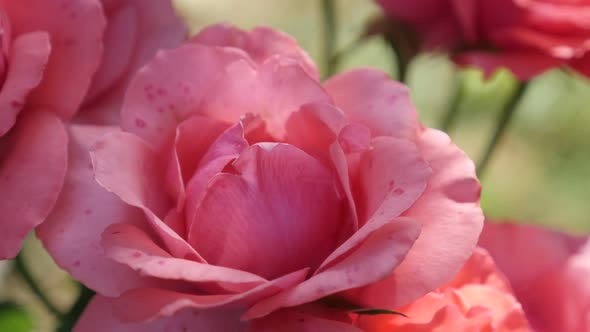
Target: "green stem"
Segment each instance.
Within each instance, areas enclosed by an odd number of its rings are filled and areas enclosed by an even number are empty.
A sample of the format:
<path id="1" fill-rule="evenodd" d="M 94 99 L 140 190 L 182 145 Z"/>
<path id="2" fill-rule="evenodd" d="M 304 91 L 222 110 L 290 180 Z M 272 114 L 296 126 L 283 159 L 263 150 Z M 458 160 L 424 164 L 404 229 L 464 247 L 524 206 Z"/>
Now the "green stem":
<path id="1" fill-rule="evenodd" d="M 406 82 L 407 75 L 407 71 L 409 64 L 409 60 L 405 58 L 401 52 L 396 47 L 392 47 L 396 55 L 396 63 L 397 75 L 398 81 L 405 84 Z"/>
<path id="2" fill-rule="evenodd" d="M 362 38 L 358 38 L 356 39 L 355 39 L 344 47 L 334 53 L 329 61 L 330 63 L 329 68 L 337 68 L 342 58 L 346 55 L 353 52 L 356 49 L 362 45 L 366 40 Z"/>
<path id="3" fill-rule="evenodd" d="M 455 88 L 452 98 L 448 106 L 445 114 L 440 128 L 447 133 L 449 133 L 455 123 L 459 113 L 460 105 L 464 95 L 464 83 L 461 74 L 457 73 Z"/>
<path id="4" fill-rule="evenodd" d="M 24 281 L 37 297 L 45 306 L 48 310 L 50 312 L 57 317 L 61 317 L 62 315 L 61 311 L 55 306 L 43 292 L 40 287 L 36 283 L 32 274 L 28 269 L 24 259 L 22 251 L 17 255 L 14 261 L 16 270 L 21 276 Z"/>
<path id="5" fill-rule="evenodd" d="M 63 317 L 60 324 L 55 331 L 58 332 L 71 332 L 77 322 L 79 318 L 82 314 L 95 293 L 91 290 L 82 285 L 77 299 L 68 312 Z"/>
<path id="6" fill-rule="evenodd" d="M 336 65 L 336 61 L 334 61 L 334 55 L 336 51 L 336 45 L 337 33 L 336 20 L 335 5 L 333 0 L 321 0 L 321 4 L 323 16 L 324 47 L 323 53 L 324 77 L 325 79 L 335 73 Z"/>
<path id="7" fill-rule="evenodd" d="M 516 91 L 507 103 L 502 111 L 499 121 L 495 129 L 482 158 L 477 165 L 477 172 L 479 177 L 481 178 L 489 163 L 497 146 L 505 133 L 508 126 L 515 112 L 518 107 L 519 103 L 526 91 L 527 83 L 519 83 Z"/>

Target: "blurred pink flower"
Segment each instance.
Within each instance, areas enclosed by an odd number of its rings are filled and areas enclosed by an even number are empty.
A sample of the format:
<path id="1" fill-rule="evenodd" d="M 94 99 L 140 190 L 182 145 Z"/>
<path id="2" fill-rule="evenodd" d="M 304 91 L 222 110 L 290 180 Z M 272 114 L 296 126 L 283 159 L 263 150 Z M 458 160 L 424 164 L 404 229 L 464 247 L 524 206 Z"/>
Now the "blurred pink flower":
<path id="1" fill-rule="evenodd" d="M 160 47 L 178 45 L 185 34 L 180 21 L 175 18 L 169 0 L 150 1 L 150 7 L 140 0 L 109 1 L 106 11 L 99 0 L 50 1 L 46 0 L 0 0 L 0 110 L 0 259 L 15 257 L 26 235 L 46 218 L 56 201 L 66 175 L 68 135 L 62 121 L 71 119 L 82 108 L 95 109 L 106 114 L 117 113 L 116 108 L 105 107 L 121 101 L 127 78 Z"/>
<path id="2" fill-rule="evenodd" d="M 428 294 L 407 306 L 400 308 L 399 312 L 403 313 L 409 317 L 394 315 L 360 316 L 355 324 L 365 332 L 483 332 L 487 331 L 506 332 L 525 332 L 530 330 L 522 308 L 512 293 L 509 283 L 495 265 L 492 259 L 484 249 L 477 248 L 473 255 L 451 283 Z"/>
<path id="3" fill-rule="evenodd" d="M 420 126 L 406 87 L 373 70 L 357 70 L 337 75 L 321 85 L 314 65 L 291 37 L 264 27 L 245 32 L 222 24 L 204 30 L 185 46 L 158 54 L 133 80 L 124 100 L 120 131 L 81 125 L 72 127 L 70 167 L 62 197 L 50 219 L 40 227 L 38 234 L 59 265 L 98 293 L 83 316 L 76 331 L 161 331 L 166 329 L 192 331 L 237 331 L 249 325 L 250 331 L 359 331 L 340 315 L 337 319 L 315 306 L 327 296 L 369 307 L 403 306 L 450 280 L 470 256 L 481 230 L 483 217 L 479 204 L 480 187 L 471 161 L 441 132 Z"/>
<path id="4" fill-rule="evenodd" d="M 527 80 L 549 69 L 561 66 L 569 66 L 590 77 L 590 6 L 589 1 L 533 0 L 418 0 L 413 1 L 397 0 L 377 0 L 388 16 L 413 27 L 420 36 L 426 49 L 442 48 L 451 51 L 459 64 L 481 67 L 488 75 L 501 67 L 509 68 L 520 80 Z"/>
<path id="5" fill-rule="evenodd" d="M 522 304 L 526 314 L 534 330 L 538 332 L 573 332 L 590 331 L 590 243 L 587 237 L 576 237 L 538 227 L 539 226 L 486 222 L 479 244 L 488 250 L 510 282 L 518 299 Z"/>

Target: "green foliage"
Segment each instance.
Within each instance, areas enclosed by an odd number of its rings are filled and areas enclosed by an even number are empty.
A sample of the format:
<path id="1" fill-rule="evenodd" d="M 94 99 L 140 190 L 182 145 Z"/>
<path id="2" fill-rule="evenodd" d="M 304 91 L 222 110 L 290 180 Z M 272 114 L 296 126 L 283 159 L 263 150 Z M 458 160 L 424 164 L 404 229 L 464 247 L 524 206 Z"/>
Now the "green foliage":
<path id="1" fill-rule="evenodd" d="M 13 332 L 28 332 L 33 331 L 34 324 L 30 315 L 24 309 L 17 305 L 13 303 L 6 302 L 4 303 L 0 303 L 0 331 Z"/>

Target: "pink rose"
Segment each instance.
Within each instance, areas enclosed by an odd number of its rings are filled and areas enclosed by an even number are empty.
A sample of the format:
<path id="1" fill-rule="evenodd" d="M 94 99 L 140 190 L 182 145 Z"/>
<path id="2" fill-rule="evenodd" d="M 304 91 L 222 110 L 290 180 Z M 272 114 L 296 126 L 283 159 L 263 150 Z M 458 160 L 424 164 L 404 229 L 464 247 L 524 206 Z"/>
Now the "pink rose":
<path id="1" fill-rule="evenodd" d="M 210 26 L 190 43 L 172 51 L 162 52 L 135 77 L 126 93 L 121 120 L 122 131 L 83 125 L 71 127 L 70 166 L 63 193 L 52 216 L 37 232 L 58 264 L 98 293 L 83 316 L 76 331 L 160 331 L 164 330 L 209 331 L 236 331 L 247 328 L 251 331 L 303 331 L 307 328 L 325 331 L 358 331 L 345 319 L 326 308 L 321 301 L 328 297 L 367 307 L 394 307 L 404 305 L 449 281 L 469 257 L 477 241 L 483 218 L 479 203 L 480 186 L 471 161 L 441 132 L 421 127 L 406 88 L 376 70 L 357 70 L 342 74 L 320 84 L 314 64 L 289 36 L 264 27 L 245 32 L 226 26 Z"/>
<path id="2" fill-rule="evenodd" d="M 56 201 L 66 175 L 68 137 L 61 120 L 70 120 L 82 106 L 97 114 L 113 110 L 105 106 L 120 103 L 127 78 L 155 52 L 157 47 L 178 45 L 183 34 L 179 19 L 172 19 L 173 11 L 168 0 L 150 2 L 151 8 L 140 1 L 109 1 L 106 13 L 100 1 L 94 0 L 51 1 L 46 0 L 0 0 L 0 77 L 2 85 L 0 91 L 0 199 L 0 259 L 15 257 L 25 236 L 46 218 Z M 159 33 L 154 35 L 153 28 L 160 28 Z M 156 18 L 155 9 L 163 16 Z M 156 27 L 148 28 L 153 22 Z"/>
<path id="3" fill-rule="evenodd" d="M 485 250 L 478 248 L 452 282 L 426 295 L 405 307 L 400 308 L 399 312 L 404 313 L 407 317 L 396 315 L 360 316 L 356 324 L 365 332 L 475 332 L 493 331 L 502 332 L 520 332 L 531 331 L 521 306 L 512 293 L 509 283 L 495 265 L 492 259 Z"/>
<path id="4" fill-rule="evenodd" d="M 479 244 L 487 249 L 497 262 L 498 266 L 508 278 L 533 328 L 538 332 L 577 332 L 590 330 L 590 242 L 587 237 L 576 237 L 561 233 L 544 229 L 536 226 L 486 222 Z"/>
<path id="5" fill-rule="evenodd" d="M 501 67 L 509 68 L 520 80 L 527 80 L 549 69 L 561 66 L 569 66 L 590 77 L 590 25 L 588 24 L 590 5 L 587 1 L 531 0 L 418 0 L 414 1 L 396 0 L 377 0 L 386 13 L 395 20 L 400 21 L 413 27 L 421 37 L 426 48 L 441 48 L 449 50 L 456 55 L 454 60 L 460 64 L 481 67 L 488 75 Z"/>

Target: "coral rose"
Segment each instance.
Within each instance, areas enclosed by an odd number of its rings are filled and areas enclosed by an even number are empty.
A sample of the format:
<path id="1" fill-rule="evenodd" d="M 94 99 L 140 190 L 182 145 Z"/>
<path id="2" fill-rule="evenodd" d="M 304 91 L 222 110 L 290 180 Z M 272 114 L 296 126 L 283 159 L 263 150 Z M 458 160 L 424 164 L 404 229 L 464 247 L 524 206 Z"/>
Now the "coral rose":
<path id="1" fill-rule="evenodd" d="M 461 64 L 481 67 L 488 75 L 500 67 L 508 67 L 520 80 L 527 80 L 549 69 L 562 66 L 569 66 L 590 77 L 590 26 L 588 22 L 590 3 L 586 1 L 536 0 L 418 0 L 414 1 L 396 0 L 377 0 L 386 13 L 395 20 L 411 26 L 419 35 L 426 48 L 441 48 L 449 50 L 456 55 L 455 61 Z"/>
<path id="2" fill-rule="evenodd" d="M 400 309 L 407 317 L 396 315 L 360 316 L 357 321 L 357 325 L 365 332 L 428 332 L 432 331 L 441 332 L 484 332 L 488 331 L 507 332 L 523 332 L 530 331 L 526 318 L 521 306 L 513 295 L 509 283 L 496 267 L 492 259 L 485 250 L 478 248 L 469 260 L 451 283 L 428 294 L 409 305 Z"/>
<path id="3" fill-rule="evenodd" d="M 66 174 L 68 137 L 61 120 L 70 120 L 83 106 L 95 118 L 112 118 L 117 109 L 112 107 L 121 102 L 127 78 L 160 47 L 177 46 L 185 34 L 184 29 L 174 14 L 169 0 L 152 1 L 149 8 L 145 1 L 108 1 L 106 11 L 99 0 L 52 1 L 44 0 L 2 0 L 0 4 L 0 34 L 1 38 L 0 77 L 2 85 L 0 91 L 0 208 L 0 258 L 11 258 L 17 254 L 26 235 L 46 218 L 56 201 Z"/>
<path id="4" fill-rule="evenodd" d="M 483 218 L 479 203 L 480 186 L 471 161 L 441 132 L 421 127 L 405 86 L 374 70 L 357 70 L 337 75 L 321 85 L 314 64 L 290 37 L 265 27 L 246 32 L 224 25 L 209 27 L 181 48 L 159 53 L 132 81 L 123 105 L 120 131 L 92 126 L 73 126 L 70 165 L 64 192 L 51 218 L 37 232 L 56 261 L 76 278 L 98 293 L 83 316 L 77 331 L 160 331 L 167 328 L 190 331 L 231 331 L 249 328 L 253 331 L 293 330 L 356 331 L 350 322 L 335 319 L 318 308 L 326 297 L 365 307 L 388 307 L 405 305 L 450 280 L 470 256 L 481 230 Z"/>
<path id="5" fill-rule="evenodd" d="M 577 237 L 531 225 L 486 222 L 479 244 L 486 248 L 495 259 L 499 267 L 509 280 L 534 330 L 538 332 L 577 332 L 590 330 L 590 242 L 587 237 Z"/>

